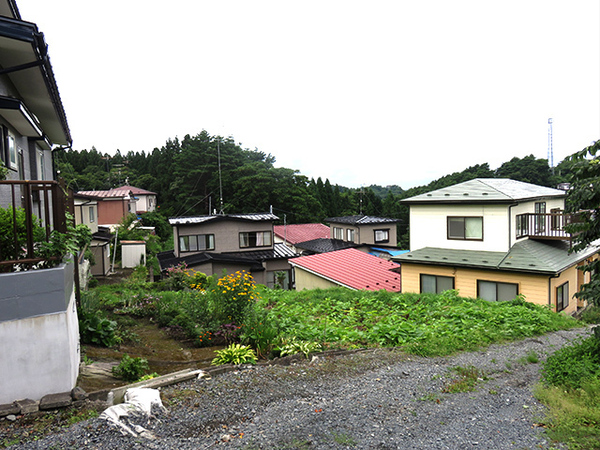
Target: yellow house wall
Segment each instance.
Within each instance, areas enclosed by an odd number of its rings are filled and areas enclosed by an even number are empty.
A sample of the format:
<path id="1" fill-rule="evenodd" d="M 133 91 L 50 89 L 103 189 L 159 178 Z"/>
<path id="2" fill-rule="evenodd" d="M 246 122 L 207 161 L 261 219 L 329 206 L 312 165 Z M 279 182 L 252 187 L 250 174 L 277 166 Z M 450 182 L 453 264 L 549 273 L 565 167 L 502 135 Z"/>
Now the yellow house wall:
<path id="1" fill-rule="evenodd" d="M 421 265 L 402 262 L 402 292 L 420 292 L 420 274 L 427 274 L 454 277 L 455 283 L 455 288 L 461 296 L 473 298 L 477 297 L 477 280 L 512 283 L 518 284 L 518 292 L 524 296 L 527 301 L 542 305 L 548 305 L 549 281 L 548 275 L 535 275 L 516 273 L 449 267 Z M 553 304 L 555 307 L 555 288 L 553 294 Z"/>
<path id="2" fill-rule="evenodd" d="M 304 270 L 299 267 L 295 267 L 295 278 L 296 290 L 313 289 L 327 289 L 333 287 L 339 287 L 340 285 L 332 282 L 328 280 L 324 279 Z"/>

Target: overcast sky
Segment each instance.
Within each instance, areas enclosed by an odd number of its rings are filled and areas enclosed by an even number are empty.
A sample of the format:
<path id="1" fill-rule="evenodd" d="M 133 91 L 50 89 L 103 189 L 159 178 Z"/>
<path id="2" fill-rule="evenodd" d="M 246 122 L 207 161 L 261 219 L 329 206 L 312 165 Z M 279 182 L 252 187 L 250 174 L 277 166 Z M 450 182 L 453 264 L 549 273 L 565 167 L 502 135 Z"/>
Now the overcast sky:
<path id="1" fill-rule="evenodd" d="M 163 146 L 168 139 L 206 131 L 212 135 L 232 136 L 243 148 L 259 150 L 276 157 L 276 165 L 299 170 L 303 175 L 350 187 L 396 184 L 408 189 L 475 164 L 488 163 L 492 169 L 515 156 L 548 157 L 548 118 L 553 118 L 554 164 L 600 137 L 600 2 L 596 0 L 405 0 L 337 1 L 119 0 L 16 0 L 23 20 L 34 22 L 45 35 L 76 150 L 95 148 L 102 153 L 149 151 Z"/>

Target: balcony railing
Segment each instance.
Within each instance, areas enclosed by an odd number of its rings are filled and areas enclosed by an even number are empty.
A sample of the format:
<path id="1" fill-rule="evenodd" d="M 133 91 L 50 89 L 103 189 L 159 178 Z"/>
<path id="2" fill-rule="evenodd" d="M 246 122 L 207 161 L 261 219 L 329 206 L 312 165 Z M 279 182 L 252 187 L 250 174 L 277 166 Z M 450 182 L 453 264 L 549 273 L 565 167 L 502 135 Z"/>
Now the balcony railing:
<path id="1" fill-rule="evenodd" d="M 73 211 L 72 198 L 68 193 L 64 186 L 55 181 L 6 180 L 0 182 L 0 205 L 5 211 L 5 221 L 4 225 L 8 227 L 4 232 L 3 240 L 0 240 L 0 272 L 9 272 L 15 270 L 15 265 L 23 269 L 28 269 L 39 263 L 48 259 L 35 256 L 36 242 L 35 229 L 42 227 L 45 240 L 48 241 L 53 230 L 66 232 L 66 211 Z M 20 222 L 18 216 L 18 209 L 24 209 L 24 220 Z"/>
<path id="2" fill-rule="evenodd" d="M 534 239 L 571 240 L 572 236 L 565 230 L 564 226 L 578 221 L 578 214 L 566 214 L 562 213 L 529 213 L 521 214 L 516 216 L 516 239 L 526 237 Z"/>

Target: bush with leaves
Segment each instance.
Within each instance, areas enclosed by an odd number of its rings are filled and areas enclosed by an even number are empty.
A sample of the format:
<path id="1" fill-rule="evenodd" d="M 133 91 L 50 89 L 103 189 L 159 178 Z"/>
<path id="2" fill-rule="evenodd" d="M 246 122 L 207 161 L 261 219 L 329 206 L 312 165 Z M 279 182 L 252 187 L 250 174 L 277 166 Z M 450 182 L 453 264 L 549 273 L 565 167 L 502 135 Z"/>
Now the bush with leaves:
<path id="1" fill-rule="evenodd" d="M 121 340 L 117 333 L 117 323 L 98 314 L 98 312 L 90 313 L 79 312 L 79 327 L 81 343 L 86 344 L 90 344 L 107 347 L 113 347 L 121 343 Z"/>
<path id="2" fill-rule="evenodd" d="M 595 335 L 564 347 L 556 351 L 553 355 L 549 356 L 542 369 L 542 378 L 546 384 L 572 389 L 580 388 L 583 382 L 591 379 L 600 377 L 600 340 Z"/>
<path id="3" fill-rule="evenodd" d="M 113 375 L 118 378 L 128 381 L 138 381 L 149 369 L 148 361 L 146 359 L 138 357 L 130 357 L 128 354 L 124 354 L 119 365 L 112 368 Z"/>

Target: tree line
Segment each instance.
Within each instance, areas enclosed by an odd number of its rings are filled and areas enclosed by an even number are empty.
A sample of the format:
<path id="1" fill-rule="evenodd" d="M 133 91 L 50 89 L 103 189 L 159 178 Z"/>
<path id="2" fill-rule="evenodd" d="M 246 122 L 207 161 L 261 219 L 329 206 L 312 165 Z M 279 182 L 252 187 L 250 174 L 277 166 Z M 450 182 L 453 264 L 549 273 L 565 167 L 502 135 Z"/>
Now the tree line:
<path id="1" fill-rule="evenodd" d="M 362 214 L 400 219 L 399 234 L 403 245 L 407 244 L 408 222 L 408 207 L 399 203 L 402 199 L 476 178 L 506 178 L 551 187 L 568 180 L 568 164 L 562 162 L 552 171 L 546 159 L 538 159 L 532 155 L 521 158 L 514 157 L 493 171 L 487 163 L 469 167 L 462 171 L 444 176 L 426 185 L 405 190 L 397 185 L 384 187 L 376 185 L 360 188 L 350 188 L 331 183 L 328 179 L 310 179 L 293 169 L 274 166 L 275 157 L 258 150 L 242 149 L 231 137 L 211 136 L 206 130 L 194 136 L 186 135 L 181 141 L 177 138 L 167 141 L 165 145 L 150 152 L 129 152 L 123 155 L 119 150 L 112 156 L 94 149 L 88 150 L 64 150 L 56 153 L 55 165 L 59 175 L 75 191 L 112 189 L 126 184 L 156 192 L 160 213 L 166 217 L 202 215 L 215 212 L 232 213 L 264 212 L 273 207 L 273 212 L 288 223 L 302 223 L 321 222 L 328 217 Z"/>

